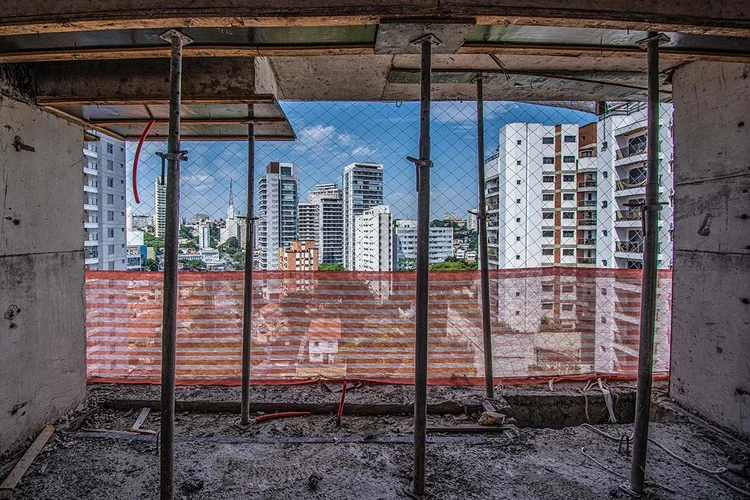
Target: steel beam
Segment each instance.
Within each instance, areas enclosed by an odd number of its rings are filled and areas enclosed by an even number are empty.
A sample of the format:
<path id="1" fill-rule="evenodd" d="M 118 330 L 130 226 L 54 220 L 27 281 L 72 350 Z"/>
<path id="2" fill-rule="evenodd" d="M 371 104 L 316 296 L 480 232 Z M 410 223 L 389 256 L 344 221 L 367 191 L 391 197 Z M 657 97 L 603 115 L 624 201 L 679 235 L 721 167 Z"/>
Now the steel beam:
<path id="1" fill-rule="evenodd" d="M 246 224 L 245 253 L 244 285 L 243 320 L 242 367 L 241 423 L 243 425 L 249 424 L 249 397 L 251 337 L 252 314 L 253 278 L 253 241 L 254 219 L 254 171 L 255 149 L 254 124 L 251 120 L 247 125 L 248 129 L 248 184 Z M 252 116 L 253 107 L 249 106 Z"/>
<path id="2" fill-rule="evenodd" d="M 486 398 L 494 398 L 492 338 L 490 315 L 489 290 L 489 274 L 488 259 L 485 184 L 484 126 L 483 103 L 483 74 L 476 77 L 477 95 L 477 132 L 478 166 L 479 204 L 478 211 L 479 235 L 478 234 L 480 258 L 481 304 L 484 357 L 485 381 Z"/>
<path id="3" fill-rule="evenodd" d="M 656 317 L 657 283 L 658 223 L 660 209 L 659 194 L 659 135 L 660 131 L 659 118 L 659 43 L 666 38 L 663 34 L 650 32 L 648 38 L 643 41 L 648 53 L 648 138 L 646 200 L 643 207 L 644 246 L 638 372 L 630 488 L 635 494 L 642 494 L 644 485 L 648 438 L 650 405 L 652 385 L 654 340 Z"/>
<path id="4" fill-rule="evenodd" d="M 182 62 L 182 47 L 192 40 L 176 30 L 170 30 L 161 36 L 171 43 L 170 75 L 169 132 L 167 162 L 166 212 L 165 231 L 162 329 L 161 402 L 160 495 L 162 500 L 172 500 L 174 496 L 174 445 L 176 334 L 177 300 L 178 240 L 179 234 L 180 160 L 186 159 L 180 149 L 180 117 Z"/>

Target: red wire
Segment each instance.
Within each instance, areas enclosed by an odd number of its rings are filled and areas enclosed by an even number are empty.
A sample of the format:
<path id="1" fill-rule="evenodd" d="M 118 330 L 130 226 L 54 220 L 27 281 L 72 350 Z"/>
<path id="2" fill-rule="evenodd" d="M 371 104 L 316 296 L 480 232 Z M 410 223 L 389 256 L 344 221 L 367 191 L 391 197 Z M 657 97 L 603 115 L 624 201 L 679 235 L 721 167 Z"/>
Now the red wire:
<path id="1" fill-rule="evenodd" d="M 337 422 L 340 426 L 342 417 L 343 412 L 346 393 L 347 385 L 347 379 L 343 380 L 342 393 L 338 410 L 337 417 Z"/>
<path id="2" fill-rule="evenodd" d="M 132 180 L 133 186 L 134 198 L 136 203 L 140 203 L 138 192 L 137 183 L 137 169 L 139 158 L 143 143 L 156 120 L 155 119 L 151 119 L 144 130 L 144 131 L 139 140 L 133 163 Z"/>
<path id="3" fill-rule="evenodd" d="M 280 412 L 269 414 L 262 415 L 255 418 L 254 421 L 256 423 L 271 419 L 280 418 L 300 416 L 307 416 L 311 415 L 311 412 L 299 411 L 291 411 L 287 412 Z"/>

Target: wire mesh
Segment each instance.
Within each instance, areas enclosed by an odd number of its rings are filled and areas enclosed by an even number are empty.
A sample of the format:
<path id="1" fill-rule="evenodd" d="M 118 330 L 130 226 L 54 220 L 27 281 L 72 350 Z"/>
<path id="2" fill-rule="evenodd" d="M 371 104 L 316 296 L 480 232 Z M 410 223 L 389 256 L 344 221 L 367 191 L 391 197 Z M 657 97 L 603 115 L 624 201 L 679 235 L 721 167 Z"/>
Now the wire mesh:
<path id="1" fill-rule="evenodd" d="M 418 153 L 418 103 L 290 103 L 282 105 L 297 134 L 297 141 L 256 143 L 253 266 L 258 271 L 254 289 L 252 379 L 266 383 L 314 378 L 358 378 L 410 382 L 413 372 L 416 200 L 415 167 L 405 157 Z M 645 193 L 646 107 L 632 103 L 609 107 L 601 116 L 574 110 L 522 103 L 486 102 L 485 107 L 486 177 L 482 182 L 487 198 L 491 313 L 493 337 L 494 376 L 506 380 L 600 374 L 633 379 L 637 369 L 643 234 L 640 209 Z M 180 295 L 178 312 L 177 383 L 239 384 L 242 316 L 242 272 L 245 261 L 245 228 L 247 211 L 247 144 L 243 142 L 199 142 L 182 144 L 190 159 L 181 166 Z M 476 102 L 441 102 L 432 104 L 432 155 L 429 377 L 432 383 L 482 383 L 483 351 L 477 263 L 477 171 Z M 127 194 L 130 272 L 88 272 L 87 277 L 88 370 L 91 380 L 158 381 L 161 313 L 162 186 L 160 153 L 166 144 L 146 143 L 141 154 L 137 183 L 142 203 L 136 204 L 130 187 Z M 668 371 L 671 298 L 672 153 L 670 104 L 661 106 L 660 194 L 663 204 L 660 224 L 659 285 L 655 372 L 662 375 Z M 128 165 L 136 146 L 128 145 Z"/>

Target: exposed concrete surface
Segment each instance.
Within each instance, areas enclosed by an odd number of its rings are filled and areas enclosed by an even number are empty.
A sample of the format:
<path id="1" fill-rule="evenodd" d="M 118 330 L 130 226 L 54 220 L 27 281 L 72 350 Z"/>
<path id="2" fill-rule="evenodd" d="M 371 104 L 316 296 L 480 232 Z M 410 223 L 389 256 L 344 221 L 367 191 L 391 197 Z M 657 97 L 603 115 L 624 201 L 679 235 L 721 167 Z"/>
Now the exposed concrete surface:
<path id="1" fill-rule="evenodd" d="M 674 245 L 675 249 L 671 370 L 671 394 L 679 403 L 730 429 L 750 437 L 750 250 L 750 76 L 750 64 L 691 63 L 677 70 L 674 77 L 675 217 Z"/>
<path id="2" fill-rule="evenodd" d="M 82 213 L 83 208 L 82 129 L 31 106 L 2 98 L 0 106 L 0 202 L 2 209 L 0 224 L 0 312 L 4 315 L 0 324 L 0 452 L 76 406 L 85 397 L 85 344 L 83 240 Z"/>
<path id="3" fill-rule="evenodd" d="M 410 440 L 413 418 L 404 416 L 364 417 L 344 416 L 341 427 L 336 427 L 333 414 L 271 420 L 241 428 L 236 414 L 180 413 L 176 419 L 176 491 L 178 498 L 341 499 L 357 498 L 402 499 L 410 479 L 413 449 Z M 628 498 L 617 488 L 626 481 L 594 464 L 582 451 L 622 476 L 629 473 L 630 457 L 618 451 L 618 443 L 580 426 L 563 429 L 521 429 L 516 433 L 481 435 L 430 435 L 427 448 L 427 487 L 432 499 L 581 499 Z M 152 390 L 147 386 L 97 386 L 92 386 L 86 409 L 57 421 L 58 432 L 32 466 L 12 498 L 20 499 L 105 499 L 156 498 L 158 494 L 158 457 L 153 435 L 98 436 L 70 429 L 78 422 L 84 428 L 129 429 L 140 412 L 100 409 L 97 402 L 110 397 L 142 396 Z M 687 422 L 652 423 L 650 435 L 676 454 L 709 469 L 748 463 L 748 444 L 726 438 Z M 725 486 L 689 468 L 654 446 L 649 448 L 647 479 L 671 490 L 648 487 L 646 499 L 740 498 Z M 271 396 L 300 400 L 336 399 L 337 395 L 326 391 L 320 384 L 292 387 L 251 387 L 251 401 Z M 359 399 L 407 396 L 412 387 L 365 386 L 349 394 Z M 196 387 L 180 389 L 181 396 L 200 395 L 208 399 L 238 395 L 237 388 Z M 454 399 L 481 394 L 481 388 L 430 388 L 431 397 Z M 429 415 L 429 425 L 451 426 L 475 423 L 478 415 L 464 416 Z M 632 425 L 596 426 L 616 438 L 632 433 Z M 152 411 L 140 428 L 151 431 L 159 428 L 159 413 Z M 726 472 L 722 477 L 739 488 L 750 488 L 750 481 Z M 298 440 L 312 437 L 323 442 L 301 444 Z M 366 439 L 371 442 L 346 442 L 352 438 Z M 0 458 L 0 470 L 10 457 Z M 546 387 L 535 392 L 550 393 Z M 524 387 L 517 392 L 532 393 Z M 399 438 L 402 443 L 387 442 Z"/>

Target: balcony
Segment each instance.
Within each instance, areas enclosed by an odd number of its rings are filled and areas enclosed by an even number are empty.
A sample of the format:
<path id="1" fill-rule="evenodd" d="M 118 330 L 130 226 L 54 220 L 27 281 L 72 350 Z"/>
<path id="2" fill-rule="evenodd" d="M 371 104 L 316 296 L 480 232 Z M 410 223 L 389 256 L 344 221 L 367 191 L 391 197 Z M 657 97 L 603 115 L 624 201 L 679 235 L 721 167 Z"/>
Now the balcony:
<path id="1" fill-rule="evenodd" d="M 492 195 L 499 192 L 499 187 L 492 187 L 487 189 L 487 195 Z"/>
<path id="2" fill-rule="evenodd" d="M 617 252 L 638 253 L 643 253 L 643 242 L 637 242 L 617 241 L 615 245 Z"/>
<path id="3" fill-rule="evenodd" d="M 497 212 L 499 209 L 499 205 L 497 204 L 489 204 L 487 207 L 487 211 L 490 212 Z"/>
<path id="4" fill-rule="evenodd" d="M 646 179 L 641 180 L 643 181 L 636 182 L 625 180 L 620 180 L 616 181 L 616 191 L 621 191 L 623 190 L 636 188 L 645 187 L 646 183 Z"/>
<path id="5" fill-rule="evenodd" d="M 98 240 L 90 240 L 90 239 L 84 241 L 84 245 L 85 247 L 89 247 L 98 246 L 99 243 Z"/>
<path id="6" fill-rule="evenodd" d="M 86 174 L 91 175 L 98 176 L 98 171 L 97 169 L 89 168 L 88 166 L 84 166 L 83 168 L 83 172 Z"/>
<path id="7" fill-rule="evenodd" d="M 98 222 L 86 221 L 83 223 L 85 229 L 97 229 L 98 227 Z"/>
<path id="8" fill-rule="evenodd" d="M 578 207 L 596 207 L 597 205 L 597 200 L 580 200 L 578 203 Z"/>
<path id="9" fill-rule="evenodd" d="M 578 189 L 581 190 L 591 190 L 596 189 L 597 185 L 597 181 L 581 181 L 583 182 L 578 182 Z"/>
<path id="10" fill-rule="evenodd" d="M 620 160 L 644 154 L 648 151 L 645 143 L 641 146 L 635 147 L 631 146 L 622 148 L 616 150 L 616 159 Z"/>
<path id="11" fill-rule="evenodd" d="M 595 238 L 580 238 L 577 240 L 579 246 L 596 246 L 597 239 Z"/>
<path id="12" fill-rule="evenodd" d="M 597 219 L 595 218 L 582 218 L 584 219 L 580 219 L 576 222 L 579 227 L 586 226 L 591 226 L 595 227 L 597 224 Z"/>
<path id="13" fill-rule="evenodd" d="M 96 186 L 84 185 L 84 189 L 83 187 L 84 192 L 90 193 L 94 193 L 94 194 L 98 193 L 98 189 Z"/>
<path id="14" fill-rule="evenodd" d="M 579 257 L 577 260 L 578 264 L 587 265 L 595 265 L 596 263 L 596 258 L 594 257 Z"/>
<path id="15" fill-rule="evenodd" d="M 91 211 L 98 211 L 98 205 L 92 204 L 84 204 L 83 206 L 84 210 Z"/>
<path id="16" fill-rule="evenodd" d="M 619 222 L 620 221 L 638 221 L 642 220 L 642 211 L 639 209 L 631 209 L 623 211 L 618 210 L 615 214 L 615 220 Z"/>

